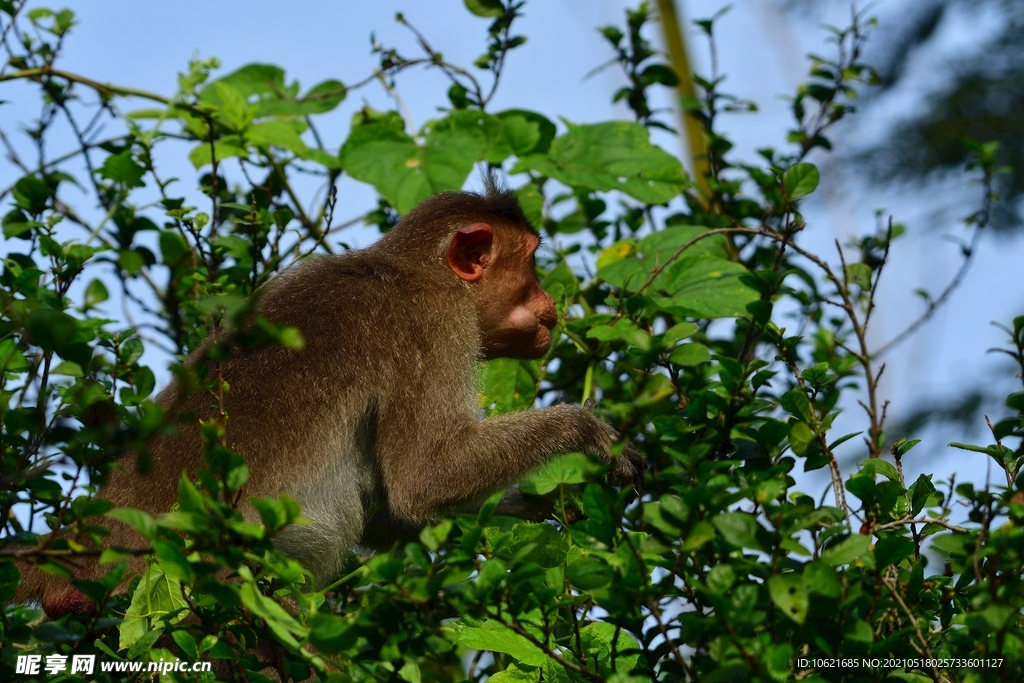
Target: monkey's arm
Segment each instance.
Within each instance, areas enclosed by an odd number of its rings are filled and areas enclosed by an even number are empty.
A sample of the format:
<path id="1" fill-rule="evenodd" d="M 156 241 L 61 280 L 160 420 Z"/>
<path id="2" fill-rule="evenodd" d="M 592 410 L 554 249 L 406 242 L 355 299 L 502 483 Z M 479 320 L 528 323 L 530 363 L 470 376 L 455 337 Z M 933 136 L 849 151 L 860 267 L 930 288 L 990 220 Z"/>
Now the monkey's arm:
<path id="1" fill-rule="evenodd" d="M 618 439 L 615 431 L 587 410 L 569 404 L 478 420 L 468 415 L 461 419 L 451 415 L 433 415 L 421 422 L 416 405 L 407 406 L 401 419 L 380 419 L 378 439 L 378 455 L 391 512 L 401 519 L 418 519 L 501 488 L 531 468 L 553 457 L 571 452 L 582 452 L 605 459 L 609 459 L 609 448 Z M 410 421 L 423 423 L 423 431 L 410 444 Z"/>

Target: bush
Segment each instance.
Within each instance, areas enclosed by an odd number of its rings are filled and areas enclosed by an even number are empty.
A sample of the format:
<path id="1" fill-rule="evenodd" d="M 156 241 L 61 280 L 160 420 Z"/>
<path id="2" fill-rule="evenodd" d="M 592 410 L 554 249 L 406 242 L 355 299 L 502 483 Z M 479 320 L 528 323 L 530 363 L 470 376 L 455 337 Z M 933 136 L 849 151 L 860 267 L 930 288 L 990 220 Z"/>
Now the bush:
<path id="1" fill-rule="evenodd" d="M 907 483 L 901 464 L 917 441 L 887 437 L 877 361 L 866 339 L 877 285 L 900 227 L 892 223 L 825 258 L 801 247 L 801 202 L 819 183 L 808 153 L 829 149 L 829 128 L 850 112 L 855 88 L 875 77 L 860 60 L 864 24 L 835 31 L 836 59 L 813 59 L 809 80 L 792 99 L 793 125 L 784 149 L 764 148 L 756 161 L 737 161 L 717 125 L 721 114 L 754 107 L 721 92 L 721 77 L 693 78 L 700 96 L 683 98 L 685 109 L 702 127 L 706 157 L 693 183 L 677 158 L 649 142 L 649 127 L 669 127 L 648 105 L 649 88 L 678 85 L 679 77 L 646 42 L 647 5 L 628 13 L 626 28 L 602 28 L 628 80 L 620 92 L 637 119 L 560 127 L 539 112 L 487 109 L 505 59 L 524 40 L 511 31 L 522 4 L 513 0 L 465 0 L 468 9 L 489 21 L 488 46 L 473 78 L 420 41 L 425 54 L 412 59 L 377 45 L 383 81 L 423 64 L 451 77 L 450 108 L 416 132 L 397 113 L 363 108 L 337 149 L 323 143 L 314 121 L 346 98 L 347 86 L 332 79 L 303 92 L 277 66 L 253 64 L 211 81 L 216 61 L 192 62 L 172 97 L 101 84 L 56 67 L 75 16 L 1 1 L 9 63 L 0 80 L 37 83 L 45 115 L 27 128 L 43 159 L 2 192 L 6 253 L 0 278 L 3 454 L 0 595 L 9 600 L 20 577 L 11 556 L 27 557 L 55 575 L 72 576 L 74 557 L 93 552 L 59 529 L 100 540 L 97 515 L 113 515 L 140 530 L 148 547 L 102 550 L 107 577 L 75 584 L 103 606 L 99 613 L 47 620 L 32 606 L 7 606 L 2 619 L 2 677 L 14 681 L 16 654 L 96 654 L 110 660 L 215 659 L 222 677 L 253 681 L 317 676 L 333 680 L 612 681 L 1018 680 L 1024 675 L 1023 496 L 1017 474 L 1024 455 L 1024 391 L 1008 397 L 1008 416 L 991 425 L 992 445 L 954 445 L 990 456 L 1006 480 L 983 489 L 920 477 Z M 534 524 L 493 515 L 494 499 L 480 511 L 425 527 L 418 541 L 353 563 L 352 572 L 324 591 L 311 592 L 300 567 L 274 550 L 273 537 L 301 513 L 289 499 L 255 501 L 263 525 L 244 523 L 236 504 L 248 470 L 223 440 L 228 416 L 204 427 L 206 470 L 179 482 L 179 509 L 158 519 L 112 506 L 94 494 L 120 453 L 144 448 L 171 420 L 152 400 L 157 377 L 142 359 L 187 355 L 209 334 L 254 318 L 248 295 L 290 262 L 338 248 L 334 187 L 342 174 L 376 189 L 379 205 L 363 219 L 382 231 L 435 191 L 461 188 L 478 165 L 506 172 L 530 218 L 549 235 L 580 236 L 539 260 L 544 284 L 563 312 L 553 348 L 541 361 L 496 360 L 481 369 L 482 398 L 490 414 L 599 397 L 598 412 L 630 438 L 650 463 L 643 492 L 616 490 L 600 464 L 569 455 L 524 478 L 521 489 L 554 500 L 556 521 Z M 155 164 L 162 142 L 184 138 L 206 207 L 192 206 Z M 43 152 L 57 119 L 71 121 L 88 174 L 76 177 Z M 974 172 L 986 187 L 973 229 L 987 222 L 996 149 L 978 144 Z M 316 212 L 308 212 L 293 183 L 298 173 L 314 173 L 329 190 Z M 830 472 L 832 485 L 820 501 L 795 488 L 797 468 Z M 831 428 L 841 406 L 855 400 L 864 407 L 862 431 L 838 436 Z M 259 323 L 238 346 L 298 342 L 293 331 Z M 69 184 L 87 188 L 102 211 L 95 220 L 63 199 Z M 217 397 L 217 380 L 174 365 L 179 381 Z M 1024 371 L 1024 316 L 1013 321 L 1007 352 Z M 121 593 L 115 591 L 131 554 L 145 556 L 148 569 Z M 852 472 L 841 470 L 836 448 L 855 439 L 865 458 Z M 125 133 L 97 142 L 93 135 L 104 118 L 120 123 Z M 120 112 L 126 98 L 148 100 L 153 108 Z M 272 660 L 253 647 L 258 638 L 277 644 Z M 97 673 L 67 680 L 120 680 L 127 674 Z M 695 22 L 712 39 L 714 20 Z M 968 512 L 958 524 L 950 516 L 957 505 Z"/>

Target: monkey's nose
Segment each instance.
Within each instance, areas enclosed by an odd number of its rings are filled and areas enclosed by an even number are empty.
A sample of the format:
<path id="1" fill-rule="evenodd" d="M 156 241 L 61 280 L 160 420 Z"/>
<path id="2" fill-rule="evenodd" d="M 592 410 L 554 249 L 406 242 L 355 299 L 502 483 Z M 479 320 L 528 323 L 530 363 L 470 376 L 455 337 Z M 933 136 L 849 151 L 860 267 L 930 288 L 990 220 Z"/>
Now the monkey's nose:
<path id="1" fill-rule="evenodd" d="M 558 319 L 556 308 L 552 305 L 551 307 L 544 310 L 538 318 L 540 323 L 549 330 L 551 330 L 557 325 Z"/>
<path id="2" fill-rule="evenodd" d="M 540 323 L 551 330 L 555 327 L 558 321 L 557 308 L 553 299 L 549 293 L 542 289 L 540 289 L 542 296 L 537 317 Z"/>

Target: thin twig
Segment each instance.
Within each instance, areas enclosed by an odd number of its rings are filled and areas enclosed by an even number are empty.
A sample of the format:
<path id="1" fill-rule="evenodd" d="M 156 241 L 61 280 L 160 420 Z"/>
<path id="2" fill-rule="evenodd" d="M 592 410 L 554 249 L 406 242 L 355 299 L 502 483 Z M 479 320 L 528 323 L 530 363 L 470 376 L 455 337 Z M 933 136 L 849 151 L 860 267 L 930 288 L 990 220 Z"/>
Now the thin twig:
<path id="1" fill-rule="evenodd" d="M 923 649 L 922 653 L 927 660 L 935 660 L 928 643 L 919 627 L 916 617 L 904 601 L 897 588 L 890 581 L 883 577 L 882 582 L 896 602 L 898 603 L 912 626 Z M 929 667 L 935 680 L 940 683 L 951 683 L 933 664 Z"/>
<path id="2" fill-rule="evenodd" d="M 968 529 L 958 526 L 940 518 L 934 519 L 923 517 L 914 518 L 909 516 L 904 518 L 873 527 L 874 532 L 898 528 L 904 526 L 914 524 L 935 524 L 958 533 L 968 533 Z"/>
<path id="3" fill-rule="evenodd" d="M 984 204 L 979 214 L 979 218 L 975 224 L 969 245 L 963 250 L 964 259 L 955 275 L 937 298 L 930 302 L 926 311 L 895 337 L 875 351 L 874 356 L 880 356 L 904 341 L 912 335 L 933 317 L 937 309 L 946 302 L 952 293 L 959 287 L 966 275 L 973 260 L 982 231 L 990 222 L 992 201 L 992 180 L 990 175 L 986 175 L 984 182 L 985 192 Z"/>

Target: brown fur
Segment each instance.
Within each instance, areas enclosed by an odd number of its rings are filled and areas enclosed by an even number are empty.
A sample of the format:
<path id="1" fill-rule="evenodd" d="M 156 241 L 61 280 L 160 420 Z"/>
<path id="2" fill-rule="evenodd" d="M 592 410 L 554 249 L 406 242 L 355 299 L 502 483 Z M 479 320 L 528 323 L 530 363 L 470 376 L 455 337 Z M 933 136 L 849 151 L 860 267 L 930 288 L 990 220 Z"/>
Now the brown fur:
<path id="1" fill-rule="evenodd" d="M 219 369 L 231 390 L 225 397 L 228 445 L 246 458 L 251 473 L 243 497 L 289 495 L 299 500 L 312 525 L 291 527 L 279 540 L 279 547 L 309 568 L 322 586 L 340 573 L 353 545 L 389 545 L 388 529 L 415 524 L 504 486 L 535 465 L 562 453 L 582 451 L 606 458 L 616 433 L 587 410 L 567 404 L 480 420 L 474 367 L 500 333 L 505 308 L 539 320 L 538 335 L 554 324 L 554 305 L 536 282 L 531 257 L 537 241 L 512 192 L 489 189 L 487 195 L 445 193 L 426 200 L 371 248 L 308 261 L 284 272 L 268 285 L 260 300 L 261 313 L 272 321 L 297 326 L 306 342 L 302 352 L 275 345 L 221 363 Z M 153 474 L 140 479 L 132 456 L 120 462 L 98 494 L 119 506 L 139 508 L 153 514 L 167 512 L 177 500 L 177 483 L 182 471 L 192 473 L 202 465 L 202 444 L 196 427 L 185 425 L 179 434 L 153 443 Z M 469 224 L 493 227 L 493 248 L 479 259 L 489 274 L 473 284 L 458 277 L 447 258 L 455 233 Z M 23 600 L 44 594 L 44 605 L 79 605 L 64 594 L 66 585 L 21 562 L 24 583 L 16 598 Z M 109 521 L 111 546 L 142 546 L 142 540 L 127 526 Z M 203 419 L 211 416 L 210 396 L 185 397 L 182 410 Z M 537 349 L 518 349 L 508 343 L 493 346 L 503 355 L 537 355 Z M 636 477 L 638 463 L 633 457 L 620 459 L 620 472 Z M 180 401 L 174 385 L 159 400 L 166 407 Z"/>

